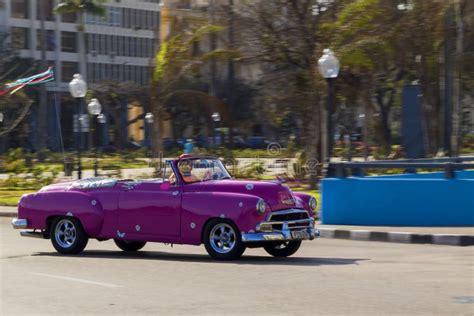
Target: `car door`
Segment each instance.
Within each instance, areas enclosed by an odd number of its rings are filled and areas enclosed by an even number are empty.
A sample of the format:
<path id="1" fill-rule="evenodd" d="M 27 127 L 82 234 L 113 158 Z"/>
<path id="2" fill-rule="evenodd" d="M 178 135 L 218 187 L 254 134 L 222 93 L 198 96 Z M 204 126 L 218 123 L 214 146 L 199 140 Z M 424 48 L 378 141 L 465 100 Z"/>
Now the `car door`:
<path id="1" fill-rule="evenodd" d="M 180 237 L 181 203 L 181 195 L 182 189 L 178 186 L 173 186 L 168 183 L 150 182 L 123 182 L 119 199 L 117 217 L 118 215 L 118 230 L 117 234 L 121 237 L 126 239 L 125 235 L 149 235 L 169 237 Z"/>

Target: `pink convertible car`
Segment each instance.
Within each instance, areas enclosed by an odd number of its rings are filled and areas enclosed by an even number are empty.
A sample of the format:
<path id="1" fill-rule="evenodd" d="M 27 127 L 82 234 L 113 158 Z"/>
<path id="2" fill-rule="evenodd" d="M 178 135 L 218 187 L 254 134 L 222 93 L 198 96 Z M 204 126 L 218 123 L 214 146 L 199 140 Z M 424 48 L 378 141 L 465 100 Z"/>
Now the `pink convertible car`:
<path id="1" fill-rule="evenodd" d="M 314 213 L 317 201 L 311 196 L 293 192 L 278 182 L 233 180 L 219 159 L 213 157 L 183 155 L 179 158 L 167 162 L 172 175 L 165 179 L 139 180 L 121 180 L 102 178 L 94 178 L 46 186 L 36 193 L 25 195 L 19 200 L 18 217 L 11 222 L 15 229 L 27 229 L 21 232 L 22 236 L 50 239 L 55 249 L 62 254 L 77 254 L 85 248 L 90 237 L 101 241 L 113 239 L 118 247 L 125 251 L 138 251 L 148 242 L 155 242 L 198 245 L 203 243 L 208 253 L 215 259 L 229 260 L 239 258 L 247 247 L 262 247 L 270 254 L 277 257 L 286 257 L 295 253 L 303 240 L 311 240 L 320 234 L 314 227 Z"/>

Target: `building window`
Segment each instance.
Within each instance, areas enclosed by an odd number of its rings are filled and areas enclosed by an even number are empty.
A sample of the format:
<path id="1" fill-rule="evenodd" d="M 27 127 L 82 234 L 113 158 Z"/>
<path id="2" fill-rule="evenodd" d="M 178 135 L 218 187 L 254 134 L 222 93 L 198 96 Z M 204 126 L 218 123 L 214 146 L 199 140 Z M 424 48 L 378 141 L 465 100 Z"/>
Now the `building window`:
<path id="1" fill-rule="evenodd" d="M 55 34 L 54 30 L 46 30 L 45 35 L 45 50 L 48 51 L 54 51 L 56 47 L 56 41 Z M 41 36 L 41 30 L 38 30 L 37 33 L 37 50 L 41 50 L 41 41 L 42 43 Z"/>
<path id="2" fill-rule="evenodd" d="M 141 10 L 137 10 L 136 13 L 136 21 L 137 23 L 136 28 L 139 29 L 143 29 L 145 28 L 144 23 L 144 12 L 146 11 Z"/>
<path id="3" fill-rule="evenodd" d="M 45 20 L 50 21 L 54 21 L 55 17 L 53 10 L 54 9 L 54 5 L 53 0 L 40 0 L 42 1 L 37 1 L 37 8 L 36 19 L 39 20 L 41 19 L 41 10 L 43 10 L 44 14 Z"/>
<path id="4" fill-rule="evenodd" d="M 100 78 L 101 80 L 105 80 L 106 78 L 106 71 L 105 66 L 107 65 L 103 64 L 100 64 L 101 74 Z"/>
<path id="5" fill-rule="evenodd" d="M 131 81 L 130 65 L 124 65 L 124 81 Z"/>
<path id="6" fill-rule="evenodd" d="M 142 38 L 136 38 L 135 47 L 136 52 L 135 56 L 137 57 L 141 57 L 141 46 Z"/>
<path id="7" fill-rule="evenodd" d="M 61 32 L 61 51 L 66 52 L 77 52 L 77 34 L 74 32 Z"/>
<path id="8" fill-rule="evenodd" d="M 112 51 L 112 40 L 110 35 L 105 35 L 106 43 L 106 54 L 110 56 Z"/>
<path id="9" fill-rule="evenodd" d="M 131 28 L 133 22 L 132 21 L 132 15 L 133 9 L 127 9 L 126 14 L 127 15 L 126 18 L 126 23 L 125 27 L 127 28 Z"/>
<path id="10" fill-rule="evenodd" d="M 129 14 L 130 15 L 129 18 L 130 19 L 129 22 L 129 26 L 130 28 L 134 28 L 135 26 L 135 11 L 137 10 L 133 9 L 130 9 Z"/>
<path id="11" fill-rule="evenodd" d="M 100 47 L 99 54 L 104 55 L 107 53 L 106 40 L 106 38 L 107 36 L 103 34 L 102 34 L 98 36 L 100 36 Z"/>
<path id="12" fill-rule="evenodd" d="M 89 53 L 92 54 L 90 55 L 95 57 L 96 56 L 98 52 L 96 51 L 98 50 L 97 45 L 97 34 L 90 33 L 92 34 L 88 34 L 89 40 Z"/>
<path id="13" fill-rule="evenodd" d="M 65 23 L 76 23 L 77 19 L 77 17 L 75 13 L 66 13 L 61 15 L 61 21 Z"/>
<path id="14" fill-rule="evenodd" d="M 11 3 L 11 17 L 16 18 L 20 18 L 25 19 L 29 18 L 29 1 L 23 0 L 12 0 Z"/>
<path id="15" fill-rule="evenodd" d="M 17 49 L 28 49 L 29 47 L 29 33 L 27 28 L 13 27 L 11 27 L 11 44 L 12 48 Z"/>
<path id="16" fill-rule="evenodd" d="M 88 82 L 95 82 L 94 78 L 93 69 L 93 64 L 91 63 L 87 63 L 87 71 L 88 79 L 87 77 Z"/>
<path id="17" fill-rule="evenodd" d="M 135 38 L 133 37 L 129 37 L 129 40 L 128 55 L 126 56 L 133 57 L 135 53 Z"/>
<path id="18" fill-rule="evenodd" d="M 159 20 L 159 12 L 153 12 L 152 15 L 152 29 L 154 29 L 158 28 Z"/>
<path id="19" fill-rule="evenodd" d="M 75 62 L 62 61 L 62 82 L 70 82 L 72 79 L 74 74 L 77 73 L 78 73 L 78 64 L 79 63 Z"/>
<path id="20" fill-rule="evenodd" d="M 101 76 L 99 64 L 95 63 L 93 68 L 94 78 L 95 82 L 101 81 L 100 80 Z"/>
<path id="21" fill-rule="evenodd" d="M 123 64 L 119 64 L 118 67 L 118 74 L 117 79 L 118 77 L 119 81 L 124 81 L 124 66 Z"/>

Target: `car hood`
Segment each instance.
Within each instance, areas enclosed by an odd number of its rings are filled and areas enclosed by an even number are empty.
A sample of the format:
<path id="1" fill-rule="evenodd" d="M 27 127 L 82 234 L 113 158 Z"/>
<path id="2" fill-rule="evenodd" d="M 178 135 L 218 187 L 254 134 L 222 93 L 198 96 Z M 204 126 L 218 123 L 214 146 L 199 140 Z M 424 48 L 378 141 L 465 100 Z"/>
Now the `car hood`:
<path id="1" fill-rule="evenodd" d="M 215 180 L 185 185 L 184 190 L 186 192 L 220 192 L 246 194 L 253 195 L 262 198 L 270 206 L 272 211 L 294 208 L 304 208 L 299 198 L 295 197 L 290 189 L 278 182 L 266 181 L 234 180 Z"/>

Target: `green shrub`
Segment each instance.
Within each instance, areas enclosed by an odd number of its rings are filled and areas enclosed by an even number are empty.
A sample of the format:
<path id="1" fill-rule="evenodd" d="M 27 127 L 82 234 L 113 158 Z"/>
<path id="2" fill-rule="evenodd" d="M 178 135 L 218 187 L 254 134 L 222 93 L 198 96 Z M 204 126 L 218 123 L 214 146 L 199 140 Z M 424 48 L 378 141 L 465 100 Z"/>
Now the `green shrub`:
<path id="1" fill-rule="evenodd" d="M 5 156 L 5 161 L 8 162 L 13 162 L 19 160 L 23 160 L 24 158 L 24 153 L 22 148 L 18 148 L 14 149 L 9 149 Z"/>
<path id="2" fill-rule="evenodd" d="M 23 173 L 27 171 L 24 160 L 22 159 L 17 159 L 19 160 L 14 160 L 12 161 L 6 160 L 6 162 L 4 166 L 5 171 L 8 173 L 12 173 L 16 174 Z"/>

